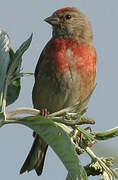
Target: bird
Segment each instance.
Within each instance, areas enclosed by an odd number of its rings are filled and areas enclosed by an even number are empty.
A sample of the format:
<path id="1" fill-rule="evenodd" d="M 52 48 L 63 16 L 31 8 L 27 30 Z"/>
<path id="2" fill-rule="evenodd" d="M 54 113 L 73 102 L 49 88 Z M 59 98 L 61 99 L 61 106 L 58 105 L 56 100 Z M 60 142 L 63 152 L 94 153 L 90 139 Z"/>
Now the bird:
<path id="1" fill-rule="evenodd" d="M 96 51 L 93 45 L 93 37 L 92 26 L 86 15 L 78 9 L 74 7 L 65 7 L 55 11 L 51 16 L 47 17 L 44 21 L 52 26 L 52 37 L 47 43 L 42 52 L 37 63 L 35 71 L 35 81 L 32 94 L 32 98 L 33 104 L 35 109 L 47 109 L 51 113 L 56 112 L 62 109 L 73 105 L 81 102 L 90 94 L 94 87 L 96 74 L 96 68 L 97 56 Z M 35 170 L 38 176 L 42 174 L 45 157 L 47 151 L 48 145 L 38 134 L 34 133 L 34 142 L 28 155 L 20 171 L 20 175 L 21 174 L 27 171 Z M 89 100 L 88 100 L 83 103 L 81 107 L 78 111 L 82 111 L 87 105 Z"/>

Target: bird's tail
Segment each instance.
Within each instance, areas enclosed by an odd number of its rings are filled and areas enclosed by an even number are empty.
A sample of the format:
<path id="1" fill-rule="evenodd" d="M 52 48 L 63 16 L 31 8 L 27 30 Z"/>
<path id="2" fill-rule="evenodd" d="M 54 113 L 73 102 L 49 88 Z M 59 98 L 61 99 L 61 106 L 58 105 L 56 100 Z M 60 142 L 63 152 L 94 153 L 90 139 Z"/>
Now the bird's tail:
<path id="1" fill-rule="evenodd" d="M 30 151 L 20 171 L 20 174 L 24 173 L 25 171 L 29 171 L 28 172 L 34 169 L 35 169 L 36 172 L 38 176 L 40 176 L 42 172 L 45 158 L 46 153 L 48 145 L 45 142 L 38 134 L 37 136 L 36 134 L 35 139 L 32 146 Z"/>

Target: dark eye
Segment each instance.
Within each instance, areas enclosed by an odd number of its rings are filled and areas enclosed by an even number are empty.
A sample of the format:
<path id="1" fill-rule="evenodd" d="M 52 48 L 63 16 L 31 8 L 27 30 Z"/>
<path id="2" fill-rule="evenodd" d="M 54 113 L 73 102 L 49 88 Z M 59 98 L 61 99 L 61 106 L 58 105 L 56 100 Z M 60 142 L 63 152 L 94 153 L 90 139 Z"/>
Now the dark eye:
<path id="1" fill-rule="evenodd" d="M 67 19 L 71 19 L 71 15 L 68 14 L 64 17 Z"/>

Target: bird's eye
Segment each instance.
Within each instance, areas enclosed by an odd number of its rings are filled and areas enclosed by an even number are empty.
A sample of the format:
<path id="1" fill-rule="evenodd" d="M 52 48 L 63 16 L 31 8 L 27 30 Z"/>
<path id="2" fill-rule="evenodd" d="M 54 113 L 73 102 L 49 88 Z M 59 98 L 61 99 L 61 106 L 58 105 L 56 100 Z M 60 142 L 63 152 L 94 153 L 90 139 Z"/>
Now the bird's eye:
<path id="1" fill-rule="evenodd" d="M 71 20 L 71 15 L 68 14 L 64 17 L 69 20 L 70 18 Z"/>

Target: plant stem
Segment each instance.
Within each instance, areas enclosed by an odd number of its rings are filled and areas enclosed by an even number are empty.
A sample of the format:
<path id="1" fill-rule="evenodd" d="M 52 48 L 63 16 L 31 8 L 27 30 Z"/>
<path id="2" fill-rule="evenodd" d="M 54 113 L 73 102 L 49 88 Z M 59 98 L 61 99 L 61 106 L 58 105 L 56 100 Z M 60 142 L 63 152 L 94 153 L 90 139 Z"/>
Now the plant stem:
<path id="1" fill-rule="evenodd" d="M 26 114 L 39 115 L 40 114 L 40 110 L 31 108 L 16 108 L 16 109 L 9 111 L 6 113 L 8 119 L 9 118 L 10 118 L 18 114 Z"/>
<path id="2" fill-rule="evenodd" d="M 2 111 L 6 117 L 6 102 L 7 92 L 9 80 L 9 78 L 7 78 L 5 83 L 3 91 L 2 104 Z"/>

